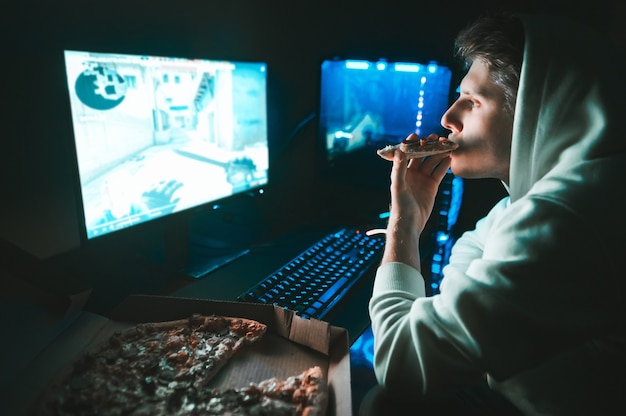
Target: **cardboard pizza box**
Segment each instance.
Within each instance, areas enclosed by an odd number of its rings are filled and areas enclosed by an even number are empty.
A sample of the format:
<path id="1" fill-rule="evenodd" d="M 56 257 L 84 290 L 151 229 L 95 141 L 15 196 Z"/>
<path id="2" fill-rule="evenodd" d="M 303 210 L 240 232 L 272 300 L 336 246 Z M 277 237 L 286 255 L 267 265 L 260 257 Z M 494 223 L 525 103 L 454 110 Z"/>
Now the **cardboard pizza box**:
<path id="1" fill-rule="evenodd" d="M 36 265 L 29 263 L 20 251 L 5 250 L 4 243 L 0 239 L 0 253 L 7 254 L 0 265 L 0 312 L 2 319 L 3 336 L 0 345 L 0 392 L 7 392 L 14 382 L 16 376 L 28 368 L 32 360 L 53 342 L 57 337 L 73 324 L 76 317 L 81 314 L 92 290 L 82 285 L 59 285 L 53 288 L 54 282 L 61 281 L 67 282 L 63 275 L 40 264 Z"/>
<path id="2" fill-rule="evenodd" d="M 0 251 L 2 258 L 2 263 L 0 267 L 0 286 L 2 294 L 2 300 L 10 299 L 12 301 L 28 302 L 47 310 L 51 314 L 62 318 L 67 317 L 82 309 L 90 296 L 92 288 L 86 285 L 82 281 L 47 259 L 39 259 L 16 245 L 0 237 Z"/>
<path id="3" fill-rule="evenodd" d="M 260 342 L 239 352 L 218 374 L 213 382 L 215 388 L 239 387 L 273 377 L 286 377 L 297 374 L 314 365 L 319 365 L 327 376 L 329 387 L 329 396 L 328 416 L 348 416 L 352 414 L 349 345 L 348 330 L 318 320 L 301 318 L 293 312 L 275 306 L 226 301 L 219 301 L 161 296 L 134 295 L 127 298 L 113 312 L 110 319 L 99 315 L 87 312 L 81 313 L 68 328 L 33 361 L 27 370 L 16 379 L 6 398 L 9 404 L 9 415 L 30 415 L 40 396 L 60 372 L 68 367 L 77 356 L 92 346 L 106 339 L 115 332 L 139 322 L 155 322 L 182 319 L 196 313 L 208 315 L 212 314 L 255 319 L 267 325 L 268 330 Z"/>

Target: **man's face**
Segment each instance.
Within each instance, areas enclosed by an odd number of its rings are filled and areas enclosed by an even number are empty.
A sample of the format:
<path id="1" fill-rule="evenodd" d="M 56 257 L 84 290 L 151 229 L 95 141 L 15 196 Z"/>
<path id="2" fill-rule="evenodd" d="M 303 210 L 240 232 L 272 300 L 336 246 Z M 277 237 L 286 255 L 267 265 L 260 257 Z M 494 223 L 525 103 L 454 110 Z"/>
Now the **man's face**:
<path id="1" fill-rule="evenodd" d="M 461 83 L 460 88 L 460 95 L 443 116 L 441 122 L 443 127 L 450 130 L 449 139 L 459 144 L 459 148 L 451 153 L 451 170 L 457 176 L 465 178 L 497 178 L 508 184 L 513 122 L 513 118 L 504 111 L 504 94 L 500 88 L 490 80 L 488 68 L 482 61 L 475 61 Z"/>

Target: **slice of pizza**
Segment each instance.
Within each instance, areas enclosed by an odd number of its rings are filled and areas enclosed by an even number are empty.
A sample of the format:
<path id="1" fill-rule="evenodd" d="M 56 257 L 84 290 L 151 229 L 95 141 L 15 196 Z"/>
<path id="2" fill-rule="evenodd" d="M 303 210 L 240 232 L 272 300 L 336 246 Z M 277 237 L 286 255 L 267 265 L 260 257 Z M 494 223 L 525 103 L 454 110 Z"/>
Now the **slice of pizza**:
<path id="1" fill-rule="evenodd" d="M 220 316 L 206 316 L 195 314 L 187 319 L 176 321 L 146 324 L 149 327 L 153 328 L 155 333 L 161 336 L 160 352 L 161 357 L 167 357 L 168 365 L 176 369 L 178 373 L 187 370 L 191 372 L 196 383 L 208 384 L 236 353 L 247 345 L 259 341 L 267 330 L 266 325 L 251 319 Z M 136 342 L 146 342 L 145 338 Z"/>
<path id="2" fill-rule="evenodd" d="M 252 383 L 245 387 L 220 391 L 215 389 L 211 391 L 211 398 L 196 407 L 200 414 L 217 415 L 227 414 L 248 415 L 268 415 L 279 416 L 286 415 L 309 416 L 322 416 L 326 414 L 329 399 L 327 382 L 322 370 L 318 365 L 307 369 L 300 374 L 291 376 L 283 379 L 274 377 L 257 383 Z"/>
<path id="3" fill-rule="evenodd" d="M 452 151 L 458 149 L 458 144 L 447 139 L 448 138 L 431 135 L 424 139 L 408 140 L 404 140 L 400 143 L 395 145 L 389 145 L 377 151 L 378 155 L 389 160 L 393 157 L 393 153 L 398 149 L 405 153 L 410 158 L 420 158 L 424 157 Z"/>
<path id="4" fill-rule="evenodd" d="M 266 325 L 252 319 L 218 316 L 205 316 L 196 314 L 186 319 L 164 322 L 138 324 L 115 333 L 104 342 L 89 350 L 60 375 L 58 381 L 45 394 L 43 414 L 85 415 L 91 413 L 90 409 L 95 409 L 98 415 L 130 414 L 143 415 L 145 409 L 162 414 L 178 414 L 177 410 L 189 405 L 202 396 L 202 391 L 210 389 L 209 383 L 237 352 L 249 344 L 258 342 L 267 330 Z"/>

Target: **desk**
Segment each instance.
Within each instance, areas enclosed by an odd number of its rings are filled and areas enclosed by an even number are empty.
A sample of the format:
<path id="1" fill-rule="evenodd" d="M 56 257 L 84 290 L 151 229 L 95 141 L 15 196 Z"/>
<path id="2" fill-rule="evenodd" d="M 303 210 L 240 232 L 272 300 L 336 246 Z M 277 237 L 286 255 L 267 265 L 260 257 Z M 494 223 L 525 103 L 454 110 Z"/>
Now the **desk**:
<path id="1" fill-rule="evenodd" d="M 235 299 L 238 295 L 297 255 L 326 233 L 318 231 L 299 231 L 280 238 L 271 244 L 251 248 L 249 253 L 225 265 L 202 278 L 185 282 L 171 292 L 172 296 L 208 299 Z M 348 293 L 333 309 L 325 319 L 333 325 L 347 329 L 351 346 L 357 341 L 370 340 L 369 319 L 367 307 L 371 292 L 374 274 L 373 272 Z M 376 383 L 373 371 L 368 361 L 360 354 L 351 354 L 351 370 L 353 411 L 356 416 L 362 399 Z M 363 334 L 363 339 L 358 338 Z"/>

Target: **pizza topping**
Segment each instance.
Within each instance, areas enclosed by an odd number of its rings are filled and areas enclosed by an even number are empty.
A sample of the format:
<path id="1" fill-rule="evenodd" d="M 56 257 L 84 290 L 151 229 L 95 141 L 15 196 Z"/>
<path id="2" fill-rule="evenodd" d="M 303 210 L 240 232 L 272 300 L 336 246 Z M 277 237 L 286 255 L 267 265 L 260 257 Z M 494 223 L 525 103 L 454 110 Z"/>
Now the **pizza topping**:
<path id="1" fill-rule="evenodd" d="M 457 144 L 451 141 L 444 137 L 439 137 L 434 135 L 430 135 L 429 137 L 412 140 L 404 140 L 399 144 L 399 148 L 406 152 L 417 151 L 437 148 L 437 149 L 456 148 Z M 454 149 L 447 149 L 452 150 Z"/>
<path id="2" fill-rule="evenodd" d="M 425 138 L 420 138 L 419 140 L 419 144 L 420 146 L 424 146 L 431 145 L 440 141 L 445 141 L 448 139 L 444 137 L 437 137 L 432 135 Z M 415 142 L 417 141 L 410 141 L 404 140 L 402 141 L 406 146 L 406 144 L 410 144 Z"/>

